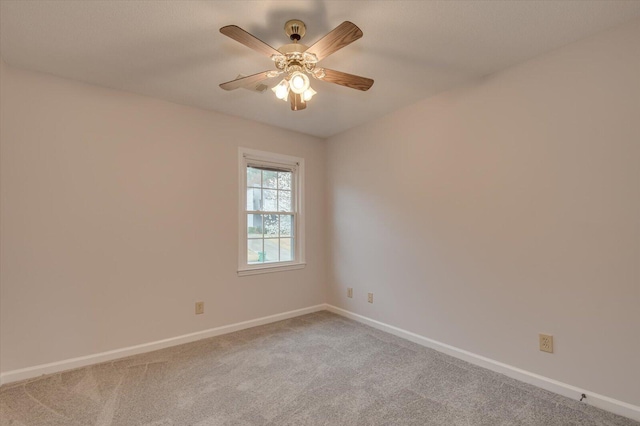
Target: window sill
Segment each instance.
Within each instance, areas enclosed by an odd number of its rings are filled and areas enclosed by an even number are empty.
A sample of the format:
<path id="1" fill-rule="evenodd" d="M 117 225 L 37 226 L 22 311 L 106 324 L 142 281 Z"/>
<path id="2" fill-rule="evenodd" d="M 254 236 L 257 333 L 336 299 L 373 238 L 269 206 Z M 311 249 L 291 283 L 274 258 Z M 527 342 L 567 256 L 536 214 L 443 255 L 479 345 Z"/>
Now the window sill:
<path id="1" fill-rule="evenodd" d="M 237 272 L 239 276 L 246 276 L 260 274 L 293 270 L 302 269 L 306 266 L 305 262 L 300 263 L 283 265 L 278 265 L 262 266 L 257 268 L 253 268 L 239 269 Z"/>

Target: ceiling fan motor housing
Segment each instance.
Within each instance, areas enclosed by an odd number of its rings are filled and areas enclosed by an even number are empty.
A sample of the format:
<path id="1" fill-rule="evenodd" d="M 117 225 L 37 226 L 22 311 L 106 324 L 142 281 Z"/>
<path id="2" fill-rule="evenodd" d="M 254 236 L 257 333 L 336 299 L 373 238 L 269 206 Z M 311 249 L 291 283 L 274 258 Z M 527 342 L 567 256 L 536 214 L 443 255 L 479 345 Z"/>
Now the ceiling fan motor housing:
<path id="1" fill-rule="evenodd" d="M 305 52 L 308 48 L 306 45 L 299 43 L 290 43 L 285 45 L 284 45 L 277 49 L 280 52 L 284 54 L 300 53 L 301 54 Z"/>
<path id="2" fill-rule="evenodd" d="M 307 53 L 308 46 L 303 44 L 294 42 L 281 46 L 278 50 L 282 55 L 272 55 L 272 59 L 275 64 L 277 69 L 281 70 L 289 74 L 296 71 L 303 71 L 311 73 L 316 68 L 317 58 L 314 54 Z"/>
<path id="3" fill-rule="evenodd" d="M 300 40 L 305 35 L 306 31 L 306 26 L 304 22 L 298 19 L 294 19 L 286 22 L 284 28 L 286 34 L 294 43 Z"/>

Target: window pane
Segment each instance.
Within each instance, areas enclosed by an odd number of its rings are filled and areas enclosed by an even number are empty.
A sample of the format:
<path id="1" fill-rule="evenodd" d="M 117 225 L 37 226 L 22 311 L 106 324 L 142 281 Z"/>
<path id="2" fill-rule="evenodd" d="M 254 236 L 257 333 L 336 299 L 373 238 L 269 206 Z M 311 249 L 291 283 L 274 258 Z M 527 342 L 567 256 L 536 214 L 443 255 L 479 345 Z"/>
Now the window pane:
<path id="1" fill-rule="evenodd" d="M 277 192 L 279 191 L 266 189 L 263 192 L 263 211 L 277 211 Z"/>
<path id="2" fill-rule="evenodd" d="M 248 250 L 247 255 L 248 263 L 251 264 L 258 263 L 262 263 L 264 258 L 263 243 L 263 239 L 249 239 L 247 242 L 247 246 Z"/>
<path id="3" fill-rule="evenodd" d="M 258 188 L 247 188 L 247 204 L 246 209 L 249 211 L 257 211 L 261 210 L 262 204 L 262 190 Z"/>
<path id="4" fill-rule="evenodd" d="M 258 214 L 247 214 L 247 230 L 248 238 L 261 238 L 263 235 L 263 220 L 262 215 Z"/>
<path id="5" fill-rule="evenodd" d="M 263 175 L 263 187 L 266 188 L 277 188 L 277 178 L 278 172 L 274 171 L 270 171 L 264 170 L 262 171 Z"/>
<path id="6" fill-rule="evenodd" d="M 247 170 L 247 186 L 250 187 L 261 187 L 261 170 L 256 168 L 248 167 Z"/>
<path id="7" fill-rule="evenodd" d="M 278 191 L 278 211 L 291 212 L 291 191 L 286 190 L 280 190 L 282 191 Z"/>
<path id="8" fill-rule="evenodd" d="M 280 215 L 280 236 L 292 236 L 292 232 L 293 218 L 291 215 Z"/>
<path id="9" fill-rule="evenodd" d="M 292 173 L 290 172 L 278 172 L 278 188 L 280 189 L 291 190 Z"/>
<path id="10" fill-rule="evenodd" d="M 290 261 L 294 260 L 293 257 L 294 250 L 293 243 L 293 238 L 280 238 L 280 261 Z"/>
<path id="11" fill-rule="evenodd" d="M 264 231 L 265 237 L 277 237 L 279 232 L 279 224 L 278 215 L 264 215 Z"/>
<path id="12" fill-rule="evenodd" d="M 276 237 L 276 239 L 264 239 L 264 251 L 265 255 L 264 260 L 266 262 L 272 262 L 279 261 L 279 241 Z"/>

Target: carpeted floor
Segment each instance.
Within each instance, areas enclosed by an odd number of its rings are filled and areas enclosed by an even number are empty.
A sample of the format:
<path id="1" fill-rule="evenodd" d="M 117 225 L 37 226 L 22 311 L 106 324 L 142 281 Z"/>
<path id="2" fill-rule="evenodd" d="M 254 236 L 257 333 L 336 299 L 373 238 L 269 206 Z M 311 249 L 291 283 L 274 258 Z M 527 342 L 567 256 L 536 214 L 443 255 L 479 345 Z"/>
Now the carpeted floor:
<path id="1" fill-rule="evenodd" d="M 320 312 L 301 317 L 154 352 L 6 386 L 0 389 L 0 425 L 152 425 L 157 426 L 180 425 L 489 425 L 636 425 L 640 424 L 522 383 L 327 312 Z"/>

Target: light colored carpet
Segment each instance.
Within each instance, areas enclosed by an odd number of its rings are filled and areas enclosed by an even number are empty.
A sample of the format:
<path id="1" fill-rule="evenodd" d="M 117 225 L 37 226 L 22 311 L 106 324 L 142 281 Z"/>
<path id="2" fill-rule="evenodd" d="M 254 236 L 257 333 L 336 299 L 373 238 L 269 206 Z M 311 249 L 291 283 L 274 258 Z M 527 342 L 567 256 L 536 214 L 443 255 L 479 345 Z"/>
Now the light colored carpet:
<path id="1" fill-rule="evenodd" d="M 327 312 L 320 312 L 301 317 L 175 347 L 3 387 L 0 391 L 0 425 L 155 425 L 434 425 L 636 425 L 640 424 L 522 383 Z"/>

